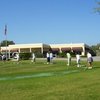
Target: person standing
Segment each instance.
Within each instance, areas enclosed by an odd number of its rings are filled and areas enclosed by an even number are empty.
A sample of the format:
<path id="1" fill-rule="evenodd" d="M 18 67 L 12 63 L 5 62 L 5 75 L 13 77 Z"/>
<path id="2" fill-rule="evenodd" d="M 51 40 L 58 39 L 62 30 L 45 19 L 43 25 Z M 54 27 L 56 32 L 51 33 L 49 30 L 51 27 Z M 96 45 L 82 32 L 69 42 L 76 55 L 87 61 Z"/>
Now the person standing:
<path id="1" fill-rule="evenodd" d="M 50 63 L 53 64 L 53 54 L 54 53 L 50 52 Z"/>
<path id="2" fill-rule="evenodd" d="M 78 52 L 76 55 L 76 59 L 77 67 L 80 67 L 80 56 Z"/>
<path id="3" fill-rule="evenodd" d="M 48 51 L 46 55 L 47 59 L 47 64 L 50 64 L 50 53 Z"/>
<path id="4" fill-rule="evenodd" d="M 71 56 L 69 52 L 67 54 L 67 65 L 69 66 L 71 63 Z"/>
<path id="5" fill-rule="evenodd" d="M 2 61 L 6 61 L 6 57 L 3 53 L 2 57 Z"/>
<path id="6" fill-rule="evenodd" d="M 36 58 L 35 53 L 32 53 L 32 58 L 31 62 L 36 62 Z"/>
<path id="7" fill-rule="evenodd" d="M 17 65 L 19 62 L 19 53 L 16 53 L 16 55 Z"/>
<path id="8" fill-rule="evenodd" d="M 87 59 L 88 65 L 88 69 L 92 69 L 92 65 L 93 59 L 91 53 L 87 52 Z"/>

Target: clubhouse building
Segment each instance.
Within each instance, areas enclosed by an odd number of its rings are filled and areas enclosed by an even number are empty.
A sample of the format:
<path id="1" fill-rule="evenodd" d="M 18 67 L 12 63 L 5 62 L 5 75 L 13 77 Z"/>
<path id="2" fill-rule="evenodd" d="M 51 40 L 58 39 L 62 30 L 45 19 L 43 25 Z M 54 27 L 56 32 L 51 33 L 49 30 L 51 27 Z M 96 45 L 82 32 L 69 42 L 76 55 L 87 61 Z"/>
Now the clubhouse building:
<path id="1" fill-rule="evenodd" d="M 10 57 L 10 53 L 17 52 L 21 53 L 24 52 L 24 53 L 27 52 L 31 52 L 29 53 L 34 52 L 38 52 L 44 54 L 45 54 L 49 51 L 52 51 L 53 54 L 56 54 L 64 52 L 71 52 L 76 53 L 77 52 L 81 54 L 83 56 L 85 56 L 88 51 L 91 52 L 92 55 L 95 55 L 94 51 L 87 45 L 83 43 L 77 43 L 63 44 L 47 44 L 39 43 L 35 43 L 33 44 L 18 44 L 10 45 L 7 47 L 1 47 L 0 50 L 1 54 L 2 52 L 6 52 L 6 50 L 9 54 L 9 58 Z"/>

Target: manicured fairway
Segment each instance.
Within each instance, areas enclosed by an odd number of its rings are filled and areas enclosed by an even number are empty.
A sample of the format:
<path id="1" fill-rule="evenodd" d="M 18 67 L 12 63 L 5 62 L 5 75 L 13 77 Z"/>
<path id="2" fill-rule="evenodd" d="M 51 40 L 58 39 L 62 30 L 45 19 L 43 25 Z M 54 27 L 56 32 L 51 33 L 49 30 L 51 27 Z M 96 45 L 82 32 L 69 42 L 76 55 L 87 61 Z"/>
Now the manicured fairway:
<path id="1" fill-rule="evenodd" d="M 45 61 L 37 61 L 36 64 L 32 63 L 29 61 L 22 61 L 18 64 L 15 62 L 4 62 L 6 63 L 0 62 L 0 100 L 100 100 L 100 62 L 94 62 L 94 68 L 90 70 L 86 69 L 86 67 L 84 66 L 80 68 L 77 68 L 74 61 L 73 63 L 72 61 L 72 65 L 68 67 L 67 66 L 65 61 L 62 61 L 58 60 L 60 61 L 55 61 L 54 64 L 51 64 L 47 65 Z M 86 65 L 86 62 L 82 62 L 82 65 Z"/>

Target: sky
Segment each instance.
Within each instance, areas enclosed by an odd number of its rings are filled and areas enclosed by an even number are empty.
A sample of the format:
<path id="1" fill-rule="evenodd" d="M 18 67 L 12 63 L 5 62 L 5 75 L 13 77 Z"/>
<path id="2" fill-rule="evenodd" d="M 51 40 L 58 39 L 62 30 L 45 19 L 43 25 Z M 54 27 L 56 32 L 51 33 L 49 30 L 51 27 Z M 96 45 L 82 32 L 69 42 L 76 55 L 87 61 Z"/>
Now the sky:
<path id="1" fill-rule="evenodd" d="M 7 40 L 13 41 L 16 43 L 14 44 L 42 43 L 49 44 L 76 43 L 85 43 L 89 45 L 94 45 L 98 43 L 100 43 L 100 15 L 96 13 L 94 13 L 94 8 L 97 6 L 95 0 L 0 0 L 0 41 L 5 40 L 6 38 L 6 36 L 4 34 L 5 25 L 7 25 Z"/>

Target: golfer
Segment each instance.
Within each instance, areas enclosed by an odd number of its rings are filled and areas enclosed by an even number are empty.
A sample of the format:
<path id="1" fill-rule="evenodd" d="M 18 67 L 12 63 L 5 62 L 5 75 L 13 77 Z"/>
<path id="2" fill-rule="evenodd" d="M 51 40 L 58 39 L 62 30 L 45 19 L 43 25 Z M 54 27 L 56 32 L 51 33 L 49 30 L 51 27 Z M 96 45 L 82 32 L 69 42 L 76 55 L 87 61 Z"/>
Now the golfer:
<path id="1" fill-rule="evenodd" d="M 88 65 L 88 69 L 92 69 L 92 64 L 93 60 L 92 56 L 90 52 L 87 52 L 87 59 Z"/>
<path id="2" fill-rule="evenodd" d="M 53 64 L 53 54 L 54 53 L 50 52 L 50 63 Z"/>
<path id="3" fill-rule="evenodd" d="M 76 55 L 76 59 L 77 67 L 80 67 L 80 56 L 78 52 Z"/>
<path id="4" fill-rule="evenodd" d="M 36 62 L 36 58 L 35 53 L 32 53 L 32 58 L 31 62 Z"/>
<path id="5" fill-rule="evenodd" d="M 71 56 L 69 52 L 67 54 L 67 65 L 69 66 L 71 63 Z"/>
<path id="6" fill-rule="evenodd" d="M 48 51 L 46 55 L 47 59 L 47 64 L 50 64 L 50 53 Z"/>

